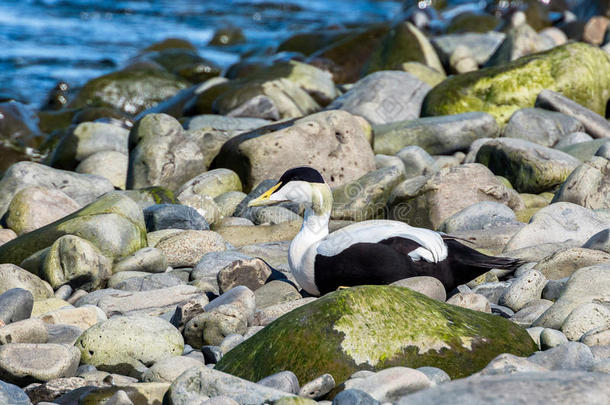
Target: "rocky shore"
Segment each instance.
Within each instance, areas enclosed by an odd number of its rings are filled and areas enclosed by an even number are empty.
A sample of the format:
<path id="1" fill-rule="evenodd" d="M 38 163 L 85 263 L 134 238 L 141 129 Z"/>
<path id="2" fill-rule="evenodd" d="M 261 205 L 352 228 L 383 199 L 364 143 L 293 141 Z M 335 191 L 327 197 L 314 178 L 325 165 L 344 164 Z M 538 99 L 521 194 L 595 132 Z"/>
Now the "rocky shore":
<path id="1" fill-rule="evenodd" d="M 583 22 L 568 11 L 550 20 L 558 11 L 537 3 L 500 19 L 493 13 L 455 15 L 442 32 L 436 32 L 422 11 L 399 23 L 294 35 L 267 62 L 245 58 L 225 72 L 200 56 L 188 40 L 170 39 L 143 49 L 121 69 L 98 78 L 73 91 L 59 85 L 39 112 L 15 100 L 0 103 L 0 218 L 0 404 L 165 404 L 169 405 L 300 404 L 608 404 L 610 392 L 610 19 L 600 15 Z M 437 279 L 417 276 L 386 286 L 357 286 L 314 298 L 301 289 L 289 270 L 288 245 L 302 225 L 303 206 L 286 202 L 274 207 L 247 207 L 288 169 L 302 164 L 316 167 L 333 190 L 331 232 L 361 220 L 387 218 L 448 233 L 486 254 L 519 258 L 523 263 L 514 273 L 495 269 L 448 293 Z"/>

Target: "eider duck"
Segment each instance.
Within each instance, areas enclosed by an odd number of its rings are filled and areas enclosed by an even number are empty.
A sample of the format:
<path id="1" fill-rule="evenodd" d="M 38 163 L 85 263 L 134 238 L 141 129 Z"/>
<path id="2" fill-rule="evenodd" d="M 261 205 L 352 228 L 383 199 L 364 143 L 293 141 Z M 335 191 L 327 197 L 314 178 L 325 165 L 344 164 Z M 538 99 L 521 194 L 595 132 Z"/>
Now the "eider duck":
<path id="1" fill-rule="evenodd" d="M 300 286 L 311 295 L 319 296 L 343 287 L 370 284 L 388 284 L 401 279 L 417 276 L 431 276 L 440 280 L 448 292 L 493 268 L 515 269 L 520 263 L 517 259 L 488 256 L 462 244 L 454 238 L 428 229 L 413 227 L 403 222 L 390 220 L 369 220 L 349 225 L 335 232 L 329 234 L 328 226 L 333 202 L 332 191 L 318 171 L 310 167 L 296 167 L 285 172 L 276 184 L 257 198 L 249 202 L 248 206 L 255 207 L 290 201 L 305 204 L 304 222 L 299 232 L 289 245 L 289 266 Z"/>

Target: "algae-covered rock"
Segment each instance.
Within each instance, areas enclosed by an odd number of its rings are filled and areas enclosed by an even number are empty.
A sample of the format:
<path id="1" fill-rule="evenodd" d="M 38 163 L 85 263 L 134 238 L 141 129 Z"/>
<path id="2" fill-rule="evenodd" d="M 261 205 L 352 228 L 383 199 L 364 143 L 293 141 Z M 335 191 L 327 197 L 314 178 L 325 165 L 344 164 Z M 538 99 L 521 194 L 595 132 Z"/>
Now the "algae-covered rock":
<path id="1" fill-rule="evenodd" d="M 35 253 L 50 246 L 60 237 L 66 235 L 75 235 L 90 242 L 105 256 L 116 261 L 142 248 L 147 246 L 146 231 L 143 215 L 141 210 L 133 200 L 117 192 L 113 192 L 105 195 L 94 202 L 75 212 L 50 224 L 12 240 L 0 247 L 0 262 L 7 263 L 19 264 Z"/>
<path id="2" fill-rule="evenodd" d="M 217 365 L 216 369 L 253 381 L 283 370 L 292 370 L 300 381 L 309 381 L 325 373 L 330 373 L 339 385 L 357 370 L 378 370 L 394 366 L 418 367 L 433 366 L 443 369 L 453 378 L 466 376 L 481 369 L 498 354 L 508 352 L 525 357 L 538 349 L 525 330 L 502 318 L 445 304 L 426 297 L 407 288 L 388 286 L 361 286 L 334 292 L 284 315 L 226 354 Z"/>
<path id="3" fill-rule="evenodd" d="M 92 105 L 110 106 L 133 115 L 153 106 L 161 101 L 174 95 L 180 90 L 189 86 L 188 82 L 169 73 L 153 69 L 149 70 L 130 70 L 114 72 L 91 80 L 82 87 L 70 104 L 71 109 Z"/>
<path id="4" fill-rule="evenodd" d="M 553 90 L 604 116 L 610 92 L 610 76 L 606 74 L 610 68 L 610 55 L 596 47 L 581 43 L 571 43 L 548 51 L 524 57 L 502 66 L 492 67 L 448 78 L 429 92 L 422 107 L 422 116 L 446 115 L 472 111 L 484 111 L 493 115 L 500 125 L 504 125 L 513 113 L 520 108 L 533 107 L 539 92 L 544 89 Z"/>

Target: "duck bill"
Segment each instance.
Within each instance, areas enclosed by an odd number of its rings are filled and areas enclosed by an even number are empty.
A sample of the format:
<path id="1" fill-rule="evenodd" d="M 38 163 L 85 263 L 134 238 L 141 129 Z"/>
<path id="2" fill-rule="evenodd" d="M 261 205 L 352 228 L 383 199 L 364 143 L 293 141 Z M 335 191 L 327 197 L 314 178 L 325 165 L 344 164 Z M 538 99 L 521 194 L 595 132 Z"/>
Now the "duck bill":
<path id="1" fill-rule="evenodd" d="M 279 201 L 269 199 L 273 193 L 281 186 L 281 181 L 275 185 L 263 193 L 262 195 L 248 203 L 248 207 L 257 207 L 270 205 L 275 204 L 281 202 Z"/>

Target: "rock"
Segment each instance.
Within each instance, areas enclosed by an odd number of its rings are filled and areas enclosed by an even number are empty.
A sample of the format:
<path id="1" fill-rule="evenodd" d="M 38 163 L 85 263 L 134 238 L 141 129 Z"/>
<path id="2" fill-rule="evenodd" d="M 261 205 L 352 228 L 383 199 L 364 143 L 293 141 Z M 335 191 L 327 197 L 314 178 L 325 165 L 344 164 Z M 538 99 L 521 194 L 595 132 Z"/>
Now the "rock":
<path id="1" fill-rule="evenodd" d="M 553 306 L 548 309 L 541 317 L 536 320 L 533 326 L 542 326 L 559 330 L 570 313 L 578 307 L 583 304 L 600 301 L 603 302 L 608 301 L 608 293 L 610 290 L 610 277 L 608 271 L 610 264 L 606 263 L 582 268 L 573 273 L 566 285 L 562 293 Z"/>
<path id="2" fill-rule="evenodd" d="M 606 328 L 610 327 L 610 310 L 602 304 L 596 303 L 587 303 L 577 307 L 570 313 L 562 324 L 561 329 L 568 339 L 572 341 L 579 341 L 585 333 L 591 330 L 599 328 Z"/>
<path id="3" fill-rule="evenodd" d="M 204 199 L 213 199 L 227 192 L 234 191 L 241 191 L 242 188 L 240 179 L 235 172 L 227 169 L 215 169 L 197 176 L 187 182 L 181 186 L 177 193 L 178 200 L 183 204 L 191 206 L 196 208 L 200 208 Z"/>
<path id="4" fill-rule="evenodd" d="M 435 162 L 434 158 L 419 146 L 408 146 L 401 149 L 396 155 L 403 163 L 405 170 L 405 178 L 408 179 L 434 172 L 434 168 Z"/>
<path id="5" fill-rule="evenodd" d="M 48 312 L 56 310 L 64 307 L 68 308 L 72 308 L 73 306 L 67 302 L 63 300 L 53 297 L 49 298 L 35 301 L 32 311 L 32 317 L 37 317 Z"/>
<path id="6" fill-rule="evenodd" d="M 165 394 L 169 387 L 169 383 L 138 383 L 132 382 L 132 378 L 126 381 L 122 378 L 111 386 L 93 387 L 86 387 L 75 390 L 61 399 L 71 400 L 82 403 L 102 403 L 110 405 L 128 405 L 141 402 L 146 403 L 161 403 Z M 109 380 L 117 380 L 118 375 L 108 375 Z"/>
<path id="7" fill-rule="evenodd" d="M 113 273 L 117 273 L 127 271 L 141 271 L 151 273 L 163 273 L 168 268 L 167 259 L 163 253 L 158 249 L 151 247 L 145 247 L 124 258 L 113 266 Z"/>
<path id="8" fill-rule="evenodd" d="M 430 86 L 433 87 L 444 80 L 446 77 L 445 73 L 439 71 L 421 63 L 417 62 L 407 62 L 400 65 L 400 69 L 409 73 L 426 83 Z"/>
<path id="9" fill-rule="evenodd" d="M 39 317 L 47 324 L 58 324 L 75 326 L 83 330 L 85 330 L 99 322 L 104 321 L 107 319 L 106 315 L 97 307 L 90 305 L 86 305 L 78 308 L 63 308 L 56 310 L 47 312 Z"/>
<path id="10" fill-rule="evenodd" d="M 606 327 L 599 328 L 593 329 L 587 332 L 581 337 L 580 341 L 588 346 L 593 347 L 600 347 L 604 346 L 606 347 L 610 346 L 610 328 Z"/>
<path id="11" fill-rule="evenodd" d="M 21 288 L 11 288 L 0 294 L 0 321 L 4 325 L 30 318 L 34 301 L 33 293 L 28 290 Z"/>
<path id="12" fill-rule="evenodd" d="M 255 305 L 255 297 L 253 292 L 245 286 L 238 286 L 224 293 L 205 306 L 205 311 L 209 312 L 224 305 L 229 305 L 234 307 L 247 318 L 248 323 L 251 323 L 254 315 Z"/>
<path id="13" fill-rule="evenodd" d="M 291 241 L 298 233 L 302 225 L 302 220 L 296 220 L 298 221 L 283 222 L 273 225 L 248 226 L 245 229 L 243 225 L 227 226 L 214 229 L 229 243 L 233 246 L 238 247 L 260 244 L 287 241 Z"/>
<path id="14" fill-rule="evenodd" d="M 332 405 L 380 405 L 382 404 L 367 393 L 356 389 L 348 389 L 339 393 L 333 400 Z"/>
<path id="15" fill-rule="evenodd" d="M 497 304 L 500 298 L 511 283 L 510 281 L 499 281 L 495 282 L 491 282 L 485 283 L 475 286 L 472 290 L 472 292 L 482 295 L 492 304 Z"/>
<path id="16" fill-rule="evenodd" d="M 24 391 L 17 386 L 0 380 L 0 402 L 12 405 L 29 405 L 32 403 L 29 398 Z"/>
<path id="17" fill-rule="evenodd" d="M 0 245 L 4 244 L 11 240 L 17 238 L 17 235 L 13 230 L 9 229 L 0 229 Z"/>
<path id="18" fill-rule="evenodd" d="M 217 280 L 221 294 L 232 289 L 240 285 L 248 287 L 250 290 L 255 291 L 264 285 L 272 274 L 272 270 L 263 260 L 256 258 L 234 261 L 229 265 L 222 268 L 217 275 Z"/>
<path id="19" fill-rule="evenodd" d="M 129 159 L 127 153 L 123 153 L 114 151 L 101 151 L 93 154 L 81 161 L 75 169 L 76 173 L 95 175 L 103 177 L 109 180 L 115 188 L 123 190 L 126 188 L 126 180 L 127 176 Z"/>
<path id="20" fill-rule="evenodd" d="M 136 316 L 116 316 L 108 320 L 97 324 L 85 331 L 76 341 L 75 346 L 81 351 L 81 363 L 94 365 L 99 370 L 140 377 L 147 367 L 160 360 L 173 356 L 179 356 L 183 351 L 184 341 L 179 331 L 166 321 L 156 317 Z"/>
<path id="21" fill-rule="evenodd" d="M 478 112 L 468 113 L 438 117 L 429 117 L 397 122 L 384 125 L 378 125 L 374 126 L 375 138 L 375 153 L 394 155 L 406 146 L 419 146 L 431 154 L 449 154 L 462 150 L 466 150 L 474 140 L 486 137 L 495 137 L 499 135 L 498 125 L 490 114 Z"/>
<path id="22" fill-rule="evenodd" d="M 245 340 L 244 336 L 240 334 L 232 334 L 224 337 L 224 338 L 219 345 L 220 348 L 223 354 L 225 354 L 241 343 Z"/>
<path id="23" fill-rule="evenodd" d="M 513 24 L 513 27 L 508 31 L 504 40 L 487 62 L 485 66 L 501 66 L 525 56 L 546 50 L 550 48 L 541 40 L 537 33 L 533 28 L 523 21 L 523 23 L 517 24 Z"/>
<path id="24" fill-rule="evenodd" d="M 216 364 L 221 359 L 223 355 L 222 351 L 219 346 L 205 345 L 201 348 L 206 364 Z"/>
<path id="25" fill-rule="evenodd" d="M 161 238 L 161 239 L 153 245 L 158 249 L 166 256 L 169 266 L 174 267 L 192 267 L 196 265 L 206 253 L 217 251 L 224 251 L 227 247 L 227 243 L 218 233 L 211 231 L 184 230 Z"/>
<path id="26" fill-rule="evenodd" d="M 48 333 L 44 323 L 41 319 L 35 318 L 27 319 L 14 322 L 6 326 L 0 327 L 0 345 L 3 345 L 11 343 L 47 343 L 48 337 Z"/>
<path id="27" fill-rule="evenodd" d="M 461 46 L 456 47 L 454 51 L 451 55 L 449 60 L 449 64 L 452 70 L 456 73 L 460 74 L 478 70 L 478 65 L 470 49 L 463 45 L 459 45 Z"/>
<path id="28" fill-rule="evenodd" d="M 371 376 L 363 378 L 351 379 L 345 382 L 346 389 L 355 389 L 363 391 L 369 394 L 376 400 L 382 402 L 396 402 L 402 397 L 410 393 L 431 387 L 431 383 L 427 376 L 420 371 L 404 367 L 391 367 L 378 372 Z"/>
<path id="29" fill-rule="evenodd" d="M 193 207 L 177 204 L 157 204 L 149 207 L 144 210 L 144 218 L 146 223 L 147 231 L 152 232 L 167 229 L 207 230 L 209 230 L 209 226 L 205 219 Z"/>
<path id="30" fill-rule="evenodd" d="M 549 307 L 553 305 L 553 302 L 545 299 L 539 299 L 531 301 L 513 315 L 510 319 L 517 324 L 523 327 L 527 328 L 546 311 Z"/>
<path id="31" fill-rule="evenodd" d="M 316 298 L 310 297 L 298 299 L 269 306 L 264 308 L 258 309 L 255 314 L 254 324 L 262 326 L 266 326 L 280 317 L 298 308 L 316 300 Z"/>
<path id="32" fill-rule="evenodd" d="M 0 293 L 4 293 L 12 289 L 18 288 L 29 291 L 35 300 L 41 300 L 53 296 L 53 290 L 49 284 L 27 271 L 13 264 L 0 264 Z"/>
<path id="33" fill-rule="evenodd" d="M 110 317 L 114 315 L 133 315 L 137 314 L 156 315 L 175 310 L 176 306 L 191 300 L 202 300 L 203 306 L 207 302 L 207 298 L 201 294 L 199 290 L 194 286 L 180 285 L 176 286 L 146 291 L 137 292 L 129 291 L 111 290 L 100 297 L 95 301 L 93 297 L 88 297 L 89 303 L 85 300 L 77 301 L 77 305 L 81 306 L 87 303 L 95 304 L 101 309 Z"/>
<path id="34" fill-rule="evenodd" d="M 420 226 L 438 229 L 442 222 L 462 209 L 479 202 L 488 201 L 504 203 L 514 210 L 520 209 L 524 204 L 515 191 L 507 188 L 486 168 L 479 164 L 465 164 L 453 168 L 443 169 L 435 174 L 429 179 L 419 184 L 414 184 L 414 179 L 399 184 L 392 192 L 388 201 L 389 215 L 390 219 L 401 220 L 415 226 Z"/>
<path id="35" fill-rule="evenodd" d="M 476 161 L 489 167 L 491 171 L 508 179 L 518 192 L 540 193 L 562 183 L 580 163 L 577 159 L 567 154 L 554 149 L 547 148 L 521 139 L 503 138 L 490 141 L 482 145 L 476 157 Z"/>
<path id="36" fill-rule="evenodd" d="M 508 321 L 491 315 L 475 312 L 441 303 L 405 288 L 390 286 L 361 286 L 331 293 L 293 311 L 260 331 L 225 355 L 217 365 L 216 369 L 254 380 L 266 375 L 279 364 L 295 373 L 300 381 L 307 381 L 317 377 L 316 370 L 324 369 L 333 376 L 337 384 L 341 384 L 354 372 L 361 369 L 376 370 L 395 365 L 414 367 L 425 365 L 438 366 L 454 376 L 467 375 L 483 367 L 489 359 L 502 352 L 509 351 L 518 354 L 530 354 L 536 347 L 527 333 Z M 486 338 L 485 351 L 478 350 L 476 341 Z M 445 329 L 447 318 L 452 320 L 451 332 Z M 439 356 L 440 347 L 452 347 Z M 416 347 L 406 352 L 404 344 Z M 468 342 L 467 347 L 452 342 Z M 319 354 L 314 357 L 310 356 L 311 349 Z M 368 339 L 372 339 L 377 343 L 371 346 Z M 411 336 L 408 342 L 404 340 L 404 336 Z M 290 348 L 284 347 L 286 342 L 290 342 Z M 386 363 L 384 359 L 391 359 L 392 363 Z M 422 318 L 413 317 L 417 312 Z M 273 344 L 274 351 L 267 350 Z M 368 320 L 362 324 L 358 319 Z M 318 340 L 320 332 L 324 337 Z M 357 329 L 358 334 L 351 333 Z"/>
<path id="37" fill-rule="evenodd" d="M 270 388 L 203 366 L 191 369 L 185 372 L 172 383 L 166 397 L 169 405 L 182 405 L 201 402 L 209 397 L 220 396 L 226 396 L 240 403 L 248 403 L 255 404 L 276 401 L 287 396 L 286 392 Z"/>
<path id="38" fill-rule="evenodd" d="M 118 152 L 125 156 L 128 152 L 128 145 L 129 131 L 121 126 L 100 122 L 81 122 L 73 131 L 69 130 L 59 141 L 49 158 L 50 165 L 57 168 L 68 170 L 74 170 L 78 163 L 99 152 L 113 151 Z"/>
<path id="39" fill-rule="evenodd" d="M 500 125 L 504 124 L 517 109 L 533 107 L 541 87 L 558 92 L 592 110 L 603 115 L 609 86 L 608 79 L 600 73 L 607 71 L 610 58 L 608 54 L 592 46 L 580 43 L 573 43 L 557 47 L 545 52 L 526 56 L 504 65 L 492 67 L 448 78 L 428 93 L 422 106 L 422 116 L 446 115 L 474 111 L 482 111 L 492 114 Z M 518 98 L 507 98 L 507 94 L 521 94 Z M 506 89 L 506 83 L 515 84 Z"/>
<path id="40" fill-rule="evenodd" d="M 539 210 L 532 218 L 529 223 L 515 234 L 505 247 L 506 252 L 530 246 L 534 246 L 543 244 L 565 242 L 571 240 L 574 245 L 578 246 L 583 244 L 596 233 L 610 227 L 610 220 L 593 211 L 572 203 L 558 202 Z M 549 252 L 540 258 L 548 256 Z"/>
<path id="41" fill-rule="evenodd" d="M 457 293 L 448 299 L 446 303 L 456 306 L 473 310 L 487 313 L 491 313 L 491 309 L 490 304 L 486 297 L 482 295 L 474 293 Z"/>
<path id="42" fill-rule="evenodd" d="M 569 276 L 578 269 L 585 267 L 610 261 L 610 254 L 590 249 L 580 248 L 567 248 L 558 250 L 551 255 L 545 258 L 536 264 L 535 269 L 540 271 L 547 279 L 558 280 Z"/>
<path id="43" fill-rule="evenodd" d="M 597 16 L 590 18 L 584 27 L 583 36 L 584 41 L 596 45 L 602 45 L 604 41 L 604 36 L 610 23 L 610 19 L 604 16 Z"/>
<path id="44" fill-rule="evenodd" d="M 9 343 L 0 346 L 0 377 L 6 382 L 24 385 L 34 382 L 47 381 L 61 377 L 70 377 L 74 376 L 80 359 L 80 353 L 76 348 L 68 346 L 56 344 Z"/>
<path id="45" fill-rule="evenodd" d="M 292 394 L 298 394 L 300 390 L 299 382 L 295 374 L 290 371 L 282 371 L 264 378 L 257 382 L 257 384 Z"/>
<path id="46" fill-rule="evenodd" d="M 185 325 L 184 334 L 187 343 L 195 347 L 205 345 L 219 346 L 226 337 L 234 334 L 243 335 L 246 331 L 248 323 L 247 315 L 241 313 L 237 307 L 232 305 L 221 305 L 213 310 L 199 314 L 192 319 Z"/>
<path id="47" fill-rule="evenodd" d="M 542 350 L 546 350 L 552 348 L 568 343 L 567 337 L 560 331 L 554 329 L 548 328 L 544 328 L 540 334 L 540 346 Z"/>
<path id="48" fill-rule="evenodd" d="M 554 147 L 559 149 L 581 143 L 591 141 L 594 139 L 589 135 L 584 132 L 575 132 L 565 136 L 558 141 L 554 146 Z"/>
<path id="49" fill-rule="evenodd" d="M 177 356 L 173 357 L 169 357 L 158 361 L 143 374 L 143 382 L 164 382 L 171 383 L 175 380 L 185 371 L 189 369 L 202 366 L 201 362 L 192 358 L 183 356 Z"/>
<path id="50" fill-rule="evenodd" d="M 287 222 L 296 221 L 302 220 L 299 215 L 286 208 L 279 206 L 271 206 L 269 207 L 257 207 L 251 211 L 253 218 L 254 222 L 258 225 L 273 225 Z"/>
<path id="51" fill-rule="evenodd" d="M 439 231 L 451 234 L 457 232 L 491 228 L 499 226 L 509 225 L 517 223 L 516 215 L 509 207 L 500 203 L 487 201 L 474 204 L 459 211 L 448 218 L 439 226 Z"/>
<path id="52" fill-rule="evenodd" d="M 499 300 L 500 305 L 505 305 L 514 310 L 514 311 L 518 311 L 524 307 L 529 302 L 540 298 L 544 287 L 547 281 L 543 274 L 535 270 L 529 270 L 513 282 Z"/>
<path id="53" fill-rule="evenodd" d="M 600 157 L 594 157 L 590 160 L 579 166 L 570 174 L 554 197 L 553 202 L 569 202 L 581 205 L 587 208 L 598 209 L 610 209 L 610 203 L 606 197 L 610 192 L 610 160 Z"/>
<path id="54" fill-rule="evenodd" d="M 352 114 L 364 117 L 370 123 L 375 125 L 407 120 L 418 118 L 421 105 L 426 94 L 431 89 L 429 85 L 407 72 L 386 70 L 370 74 L 360 80 L 344 94 L 333 101 L 327 108 L 331 110 L 337 109 L 346 111 Z"/>
<path id="55" fill-rule="evenodd" d="M 256 290 L 255 292 L 256 308 L 260 309 L 300 299 L 303 298 L 293 284 L 285 280 L 272 280 Z"/>
<path id="56" fill-rule="evenodd" d="M 88 381 L 79 377 L 69 377 L 65 378 L 59 378 L 48 381 L 42 384 L 32 384 L 26 387 L 25 390 L 27 394 L 35 403 L 42 404 L 48 404 L 65 394 L 82 387 L 89 385 Z"/>
<path id="57" fill-rule="evenodd" d="M 481 376 L 498 375 L 508 375 L 516 373 L 549 372 L 547 368 L 532 362 L 522 357 L 518 357 L 510 354 L 501 354 L 495 358 L 482 370 L 476 374 Z"/>
<path id="58" fill-rule="evenodd" d="M 79 174 L 55 169 L 33 162 L 21 162 L 11 166 L 5 173 L 0 182 L 0 189 L 2 193 L 0 200 L 0 215 L 6 213 L 13 198 L 21 190 L 28 187 L 44 187 L 62 192 L 81 205 L 89 204 L 101 195 L 114 189 L 112 185 L 108 180 L 98 176 Z M 59 197 L 56 193 L 46 197 L 55 200 Z M 65 204 L 60 201 L 54 204 Z M 39 198 L 43 198 L 42 194 Z"/>
<path id="59" fill-rule="evenodd" d="M 545 351 L 536 353 L 528 358 L 528 360 L 551 370 L 581 370 L 585 371 L 590 369 L 593 364 L 594 360 L 593 356 L 588 346 L 577 342 L 569 342 L 554 347 Z"/>
<path id="60" fill-rule="evenodd" d="M 273 122 L 267 120 L 255 118 L 241 117 L 227 117 L 222 115 L 212 114 L 203 114 L 187 118 L 183 123 L 184 128 L 190 130 L 207 129 L 207 128 L 224 131 L 229 133 L 233 136 L 243 132 L 250 131 L 270 124 Z"/>
<path id="61" fill-rule="evenodd" d="M 610 377 L 605 375 L 580 371 L 555 371 L 546 373 L 518 373 L 506 375 L 497 375 L 480 377 L 476 376 L 447 383 L 433 389 L 423 391 L 403 397 L 397 404 L 402 405 L 429 404 L 443 403 L 449 397 L 453 403 L 485 403 L 491 401 L 498 401 L 518 403 L 578 403 L 585 397 L 589 403 L 603 403 L 609 394 Z"/>
<path id="62" fill-rule="evenodd" d="M 403 178 L 403 174 L 399 168 L 393 167 L 376 169 L 368 173 L 358 179 L 337 187 L 333 191 L 333 202 L 331 218 L 336 219 L 359 221 L 377 218 L 383 218 L 385 214 L 385 209 L 387 200 L 392 190 Z"/>
<path id="63" fill-rule="evenodd" d="M 446 298 L 446 292 L 442 283 L 436 277 L 422 276 L 417 276 L 399 280 L 391 284 L 396 286 L 409 288 L 415 291 L 438 301 L 445 302 Z"/>
<path id="64" fill-rule="evenodd" d="M 169 273 L 147 274 L 142 277 L 137 276 L 124 279 L 111 284 L 112 278 L 109 281 L 109 287 L 125 291 L 148 291 L 155 290 L 187 284 L 188 278 L 188 272 L 184 278 L 179 278 L 180 270 L 176 270 Z M 117 275 L 126 274 L 128 272 L 118 273 Z"/>
<path id="65" fill-rule="evenodd" d="M 536 100 L 536 106 L 550 110 L 555 110 L 570 116 L 580 121 L 588 134 L 595 138 L 610 138 L 610 123 L 604 118 L 605 110 L 600 109 L 598 105 L 592 104 L 593 100 L 583 100 L 581 95 L 575 94 L 558 93 L 548 88 L 540 92 Z M 607 87 L 602 87 L 599 91 L 608 92 Z M 600 85 L 604 86 L 600 81 Z"/>
<path id="66" fill-rule="evenodd" d="M 212 164 L 213 168 L 225 167 L 233 170 L 239 175 L 245 190 L 249 191 L 262 180 L 270 178 L 279 178 L 284 171 L 298 165 L 308 165 L 317 167 L 331 187 L 345 184 L 360 177 L 374 169 L 374 156 L 367 139 L 371 127 L 362 119 L 342 111 L 328 111 L 311 115 L 292 122 L 277 124 L 237 136 L 226 142 Z M 251 163 L 245 166 L 241 164 L 244 160 Z"/>
<path id="67" fill-rule="evenodd" d="M 552 147 L 567 136 L 572 133 L 585 130 L 582 124 L 576 119 L 561 113 L 535 108 L 526 108 L 518 110 L 512 115 L 503 131 L 503 136 L 510 138 L 518 138 L 533 142 L 546 147 Z"/>
<path id="68" fill-rule="evenodd" d="M 563 291 L 567 282 L 568 277 L 557 280 L 550 279 L 547 283 L 544 289 L 543 288 L 542 298 L 547 300 L 556 301 L 559 297 Z"/>
<path id="69" fill-rule="evenodd" d="M 35 186 L 24 188 L 16 192 L 8 207 L 6 221 L 8 226 L 19 235 L 35 230 L 66 216 L 79 209 L 82 206 L 60 190 Z"/>
<path id="70" fill-rule="evenodd" d="M 333 377 L 329 374 L 323 374 L 302 386 L 299 392 L 299 396 L 313 399 L 320 398 L 324 396 L 330 392 L 335 386 L 335 382 Z"/>
<path id="71" fill-rule="evenodd" d="M 132 70 L 116 71 L 89 81 L 83 86 L 69 104 L 69 108 L 78 108 L 90 105 L 104 105 L 113 107 L 126 113 L 134 115 L 157 104 L 161 101 L 174 95 L 180 90 L 189 86 L 187 82 L 169 73 L 159 70 L 147 69 L 149 70 Z"/>
<path id="72" fill-rule="evenodd" d="M 610 140 L 606 138 L 601 138 L 588 141 L 584 141 L 579 143 L 555 148 L 569 154 L 575 157 L 583 162 L 587 161 L 596 155 L 597 151 L 603 146 L 610 143 Z"/>
<path id="73" fill-rule="evenodd" d="M 63 344 L 66 345 L 73 346 L 76 341 L 84 331 L 76 326 L 66 325 L 61 325 L 47 324 L 46 326 L 48 334 L 48 339 L 47 343 Z"/>
<path id="74" fill-rule="evenodd" d="M 505 38 L 505 33 L 490 31 L 486 33 L 467 32 L 465 33 L 446 35 L 442 35 L 430 38 L 432 43 L 442 59 L 444 64 L 448 64 L 450 57 L 458 46 L 462 45 L 468 47 L 479 66 L 485 64 Z"/>
<path id="75" fill-rule="evenodd" d="M 583 248 L 591 249 L 600 250 L 607 253 L 610 253 L 610 227 L 597 233 L 590 238 L 583 246 Z"/>

